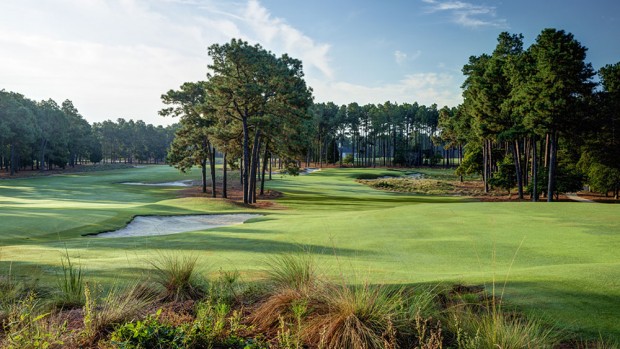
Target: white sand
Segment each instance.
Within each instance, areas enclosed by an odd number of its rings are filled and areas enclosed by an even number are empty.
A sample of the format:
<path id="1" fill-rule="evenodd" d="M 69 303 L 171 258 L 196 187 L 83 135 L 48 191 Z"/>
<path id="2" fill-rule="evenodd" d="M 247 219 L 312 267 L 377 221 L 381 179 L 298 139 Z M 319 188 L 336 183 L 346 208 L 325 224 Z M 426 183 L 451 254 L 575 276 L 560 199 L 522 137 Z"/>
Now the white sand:
<path id="1" fill-rule="evenodd" d="M 98 234 L 94 237 L 108 238 L 125 237 L 154 236 L 176 234 L 185 232 L 196 231 L 221 227 L 240 224 L 252 218 L 256 218 L 262 216 L 257 214 L 223 214 L 219 215 L 193 215 L 171 216 L 137 216 L 125 227 L 115 231 Z"/>
<path id="2" fill-rule="evenodd" d="M 307 168 L 303 170 L 298 173 L 301 175 L 305 175 L 315 172 L 322 170 L 319 168 Z"/>
<path id="3" fill-rule="evenodd" d="M 193 186 L 193 181 L 191 180 L 184 180 L 180 181 L 168 182 L 158 183 L 154 183 L 132 182 L 124 182 L 120 184 L 123 184 L 127 185 L 148 186 L 162 186 L 183 187 L 189 187 Z"/>

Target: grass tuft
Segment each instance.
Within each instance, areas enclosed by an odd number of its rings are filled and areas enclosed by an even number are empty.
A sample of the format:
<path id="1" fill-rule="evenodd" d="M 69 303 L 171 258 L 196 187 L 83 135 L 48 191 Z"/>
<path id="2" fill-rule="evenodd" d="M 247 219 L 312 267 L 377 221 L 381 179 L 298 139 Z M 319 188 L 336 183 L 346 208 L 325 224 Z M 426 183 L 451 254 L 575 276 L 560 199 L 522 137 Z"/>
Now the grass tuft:
<path id="1" fill-rule="evenodd" d="M 458 348 L 467 349 L 524 348 L 553 348 L 559 340 L 557 332 L 552 328 L 544 326 L 540 321 L 530 318 L 526 319 L 505 313 L 501 310 L 493 309 L 477 314 L 466 308 L 454 307 L 448 313 L 453 317 L 450 325 L 452 332 L 456 334 L 456 343 Z"/>
<path id="2" fill-rule="evenodd" d="M 74 264 L 69 254 L 68 250 L 65 250 L 65 254 L 61 256 L 61 265 L 62 273 L 57 275 L 57 282 L 58 288 L 56 293 L 52 298 L 52 302 L 53 306 L 64 309 L 79 308 L 84 304 L 84 275 L 81 266 Z"/>
<path id="3" fill-rule="evenodd" d="M 197 271 L 197 257 L 191 256 L 180 256 L 172 254 L 161 254 L 158 259 L 150 263 L 154 268 L 153 277 L 153 281 L 161 287 L 161 299 L 168 301 L 175 301 L 196 300 L 202 298 L 205 294 L 205 284 L 201 277 Z"/>
<path id="4" fill-rule="evenodd" d="M 401 292 L 391 290 L 385 286 L 372 286 L 367 284 L 358 287 L 338 286 L 326 287 L 320 295 L 325 306 L 310 318 L 307 326 L 304 330 L 304 336 L 309 342 L 322 343 L 325 348 L 381 348 L 396 347 L 396 333 L 405 329 L 408 317 L 406 304 Z"/>
<path id="5" fill-rule="evenodd" d="M 307 254 L 301 254 L 297 255 L 289 254 L 283 254 L 270 258 L 267 262 L 267 280 L 277 288 L 283 289 L 287 288 L 300 291 L 309 289 L 317 285 L 317 276 L 315 262 L 311 255 Z"/>

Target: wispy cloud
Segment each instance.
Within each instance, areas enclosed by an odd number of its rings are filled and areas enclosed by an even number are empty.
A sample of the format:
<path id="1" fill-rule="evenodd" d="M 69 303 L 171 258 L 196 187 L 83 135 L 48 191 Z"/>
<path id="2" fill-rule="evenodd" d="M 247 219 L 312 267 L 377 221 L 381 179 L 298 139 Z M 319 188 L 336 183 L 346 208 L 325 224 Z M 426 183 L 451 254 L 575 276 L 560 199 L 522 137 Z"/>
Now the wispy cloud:
<path id="1" fill-rule="evenodd" d="M 429 13 L 444 12 L 449 14 L 453 22 L 460 25 L 473 28 L 486 26 L 493 27 L 504 28 L 508 27 L 507 20 L 503 18 L 498 18 L 495 6 L 479 5 L 467 2 L 447 0 L 421 0 L 428 5 L 427 10 Z"/>
<path id="2" fill-rule="evenodd" d="M 411 61 L 415 60 L 421 56 L 421 52 L 420 50 L 416 51 L 413 55 L 410 55 L 399 50 L 394 51 L 394 58 L 397 64 L 400 65 L 404 65 L 407 61 Z"/>
<path id="3" fill-rule="evenodd" d="M 402 103 L 411 103 L 415 101 L 421 104 L 429 105 L 436 103 L 440 106 L 455 106 L 463 102 L 458 83 L 453 75 L 442 73 L 417 73 L 407 75 L 395 83 L 378 84 L 371 86 L 357 84 L 341 81 L 325 81 L 310 79 L 310 84 L 315 87 L 315 93 L 317 101 L 332 101 L 338 104 L 345 104 L 356 102 L 361 104 L 380 103 L 387 101 Z"/>

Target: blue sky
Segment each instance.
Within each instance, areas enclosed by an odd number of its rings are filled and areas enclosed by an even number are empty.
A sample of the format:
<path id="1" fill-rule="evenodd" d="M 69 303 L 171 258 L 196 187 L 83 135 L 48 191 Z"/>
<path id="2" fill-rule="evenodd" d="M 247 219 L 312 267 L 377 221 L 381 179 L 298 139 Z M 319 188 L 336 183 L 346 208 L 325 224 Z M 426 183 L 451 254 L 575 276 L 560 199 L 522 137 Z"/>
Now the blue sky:
<path id="1" fill-rule="evenodd" d="M 0 89 L 15 91 L 37 100 L 51 98 L 59 102 L 70 98 L 88 121 L 100 121 L 119 117 L 141 119 L 153 124 L 169 124 L 175 120 L 160 118 L 156 113 L 161 108 L 160 95 L 184 82 L 204 79 L 209 61 L 205 48 L 214 43 L 224 43 L 235 37 L 260 44 L 277 54 L 287 53 L 303 61 L 308 84 L 313 88 L 316 102 L 333 101 L 338 104 L 357 103 L 410 102 L 454 106 L 461 102 L 462 67 L 471 55 L 491 52 L 501 31 L 524 34 L 527 48 L 543 28 L 551 27 L 570 31 L 588 50 L 588 60 L 596 68 L 620 61 L 620 0 L 528 0 L 516 1 L 393 0 L 389 1 L 353 0 L 328 1 L 265 0 L 218 1 L 212 0 L 1 0 L 0 5 Z"/>

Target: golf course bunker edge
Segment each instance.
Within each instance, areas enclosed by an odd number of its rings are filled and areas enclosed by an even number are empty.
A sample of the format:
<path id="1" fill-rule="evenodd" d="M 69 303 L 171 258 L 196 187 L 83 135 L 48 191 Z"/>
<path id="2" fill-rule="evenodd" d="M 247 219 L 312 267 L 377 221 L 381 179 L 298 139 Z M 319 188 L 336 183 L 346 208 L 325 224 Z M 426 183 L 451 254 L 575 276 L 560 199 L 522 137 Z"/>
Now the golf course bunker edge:
<path id="1" fill-rule="evenodd" d="M 259 214 L 215 214 L 211 215 L 188 215 L 166 216 L 135 216 L 132 221 L 123 228 L 113 231 L 100 233 L 95 235 L 88 235 L 92 237 L 105 238 L 130 237 L 157 236 L 168 235 L 196 231 L 241 224 L 250 219 L 264 216 Z"/>

